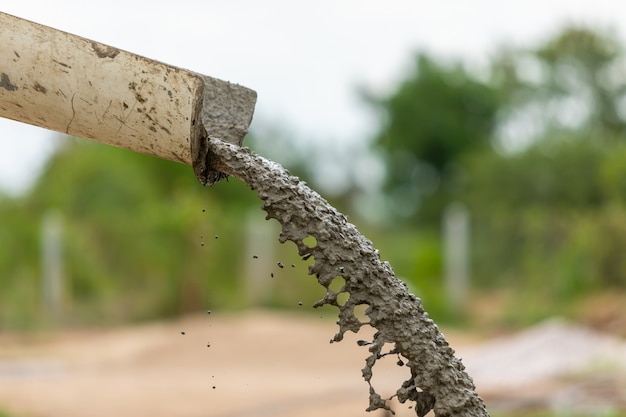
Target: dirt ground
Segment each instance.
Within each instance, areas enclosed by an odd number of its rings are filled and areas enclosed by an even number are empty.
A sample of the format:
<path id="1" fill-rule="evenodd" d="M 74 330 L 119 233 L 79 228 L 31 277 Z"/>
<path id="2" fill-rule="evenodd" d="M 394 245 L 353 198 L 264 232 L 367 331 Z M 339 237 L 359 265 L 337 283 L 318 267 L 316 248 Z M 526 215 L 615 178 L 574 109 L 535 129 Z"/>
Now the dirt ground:
<path id="1" fill-rule="evenodd" d="M 336 330 L 333 318 L 310 315 L 252 311 L 246 313 L 223 315 L 218 313 L 188 317 L 180 320 L 102 330 L 52 332 L 34 335 L 0 334 L 0 408 L 19 417 L 60 416 L 66 417 L 161 416 L 199 417 L 282 416 L 345 416 L 385 415 L 381 412 L 366 413 L 368 386 L 362 379 L 360 371 L 367 355 L 366 347 L 358 347 L 355 340 L 368 338 L 368 334 L 351 335 L 339 343 L 329 343 Z M 486 340 L 455 332 L 444 332 L 451 345 L 463 360 L 491 411 L 527 411 L 539 408 L 593 412 L 626 409 L 626 341 L 557 320 L 552 320 L 518 334 Z M 397 358 L 389 357 L 375 367 L 374 384 L 380 392 L 390 395 L 408 375 L 407 369 L 396 366 Z M 415 416 L 406 406 L 396 404 L 398 416 Z"/>

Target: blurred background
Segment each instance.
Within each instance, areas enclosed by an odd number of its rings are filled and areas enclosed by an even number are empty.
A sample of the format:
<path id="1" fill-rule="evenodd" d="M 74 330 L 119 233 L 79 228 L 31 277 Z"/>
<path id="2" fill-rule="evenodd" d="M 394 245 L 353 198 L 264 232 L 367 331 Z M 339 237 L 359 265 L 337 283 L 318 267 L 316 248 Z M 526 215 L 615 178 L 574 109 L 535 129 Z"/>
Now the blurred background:
<path id="1" fill-rule="evenodd" d="M 4 7 L 3 11 L 200 72 L 239 83 L 259 91 L 259 104 L 246 145 L 301 177 L 355 223 L 421 299 L 435 323 L 485 336 L 508 334 L 555 316 L 620 338 L 626 333 L 626 38 L 616 2 L 553 3 L 476 1 L 476 5 L 393 1 L 383 7 L 372 2 L 323 3 L 310 8 L 274 1 L 264 7 L 251 2 L 207 2 L 202 6 L 181 2 L 188 11 L 168 14 L 171 4 L 101 6 L 25 2 Z M 277 244 L 278 225 L 266 222 L 255 192 L 234 178 L 206 190 L 198 183 L 189 167 L 1 120 L 3 164 L 0 198 L 0 332 L 110 325 L 180 317 L 190 313 L 261 308 L 285 311 L 314 303 L 323 293 L 292 246 Z"/>

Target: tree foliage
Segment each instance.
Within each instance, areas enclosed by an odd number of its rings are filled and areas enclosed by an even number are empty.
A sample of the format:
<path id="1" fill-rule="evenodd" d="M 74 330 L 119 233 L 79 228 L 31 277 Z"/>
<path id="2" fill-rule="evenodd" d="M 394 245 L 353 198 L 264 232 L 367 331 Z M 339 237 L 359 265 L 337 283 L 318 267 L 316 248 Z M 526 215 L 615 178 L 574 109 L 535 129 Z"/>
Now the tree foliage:
<path id="1" fill-rule="evenodd" d="M 383 121 L 373 143 L 387 165 L 387 179 L 385 189 L 392 211 L 422 223 L 438 223 L 443 209 L 451 199 L 458 199 L 468 178 L 463 160 L 467 154 L 494 152 L 493 144 L 504 152 L 518 151 L 536 141 L 582 139 L 606 142 L 626 138 L 626 71 L 622 45 L 609 33 L 574 26 L 566 28 L 539 46 L 528 48 L 504 48 L 496 54 L 490 66 L 490 71 L 481 78 L 465 70 L 462 65 L 439 62 L 424 54 L 418 55 L 414 69 L 390 96 L 371 101 L 383 114 Z"/>
<path id="2" fill-rule="evenodd" d="M 19 199 L 7 199 L 1 203 L 0 261 L 0 326 L 21 324 L 15 317 L 31 322 L 40 317 L 41 296 L 40 221 L 50 209 L 58 212 L 63 220 L 63 255 L 66 298 L 73 311 L 65 317 L 84 323 L 92 319 L 122 320 L 169 316 L 213 306 L 236 306 L 241 303 L 241 249 L 245 238 L 241 220 L 257 202 L 254 193 L 238 181 L 217 185 L 207 192 L 194 177 L 191 167 L 91 142 L 70 140 L 52 158 L 31 193 Z M 229 238 L 216 239 L 220 234 Z"/>
<path id="3" fill-rule="evenodd" d="M 493 62 L 491 81 L 505 99 L 499 113 L 498 133 L 521 142 L 524 146 L 503 147 L 509 152 L 468 155 L 465 164 L 468 180 L 463 196 L 473 213 L 475 270 L 480 284 L 534 289 L 535 294 L 542 292 L 551 297 L 565 298 L 604 288 L 623 288 L 626 284 L 626 271 L 617 254 L 626 243 L 626 206 L 624 202 L 626 166 L 626 115 L 624 109 L 626 86 L 623 47 L 610 33 L 577 26 L 567 28 L 537 47 L 502 51 Z"/>
<path id="4" fill-rule="evenodd" d="M 548 137 L 562 136 L 591 137 L 595 140 L 610 141 L 626 139 L 626 70 L 623 47 L 611 32 L 593 30 L 585 27 L 572 26 L 566 28 L 538 47 L 523 49 L 506 49 L 499 52 L 492 63 L 492 82 L 506 98 L 501 110 L 501 128 L 512 127 L 532 141 Z"/>
<path id="5" fill-rule="evenodd" d="M 626 271 L 618 253 L 626 243 L 626 142 L 626 70 L 623 46 L 612 33 L 572 25 L 540 44 L 524 48 L 508 47 L 499 50 L 481 80 L 457 66 L 446 65 L 423 55 L 418 57 L 416 68 L 391 95 L 376 102 L 386 117 L 374 142 L 386 164 L 388 182 L 384 191 L 391 206 L 417 224 L 420 234 L 438 232 L 444 207 L 452 200 L 461 200 L 470 208 L 472 222 L 472 250 L 475 281 L 484 287 L 530 289 L 529 294 L 543 293 L 549 299 L 572 296 L 600 288 L 625 288 Z"/>
<path id="6" fill-rule="evenodd" d="M 419 205 L 423 206 L 429 197 L 432 201 L 440 199 L 461 155 L 488 146 L 495 125 L 498 106 L 497 91 L 470 74 L 459 64 L 445 64 L 421 53 L 417 58 L 414 70 L 389 97 L 372 101 L 383 113 L 383 124 L 375 140 L 376 147 L 382 151 L 387 167 L 386 189 L 399 212 L 411 217 Z M 435 213 L 441 209 L 441 204 L 435 204 Z"/>
<path id="7" fill-rule="evenodd" d="M 541 143 L 514 155 L 477 155 L 467 160 L 468 173 L 472 179 L 464 195 L 465 201 L 472 211 L 474 256 L 474 269 L 477 284 L 489 287 L 528 288 L 545 291 L 552 296 L 566 297 L 604 288 L 624 288 L 626 284 L 626 270 L 620 256 L 626 243 L 626 212 L 624 180 L 626 176 L 626 144 L 606 146 L 592 141 L 573 140 L 569 142 Z"/>

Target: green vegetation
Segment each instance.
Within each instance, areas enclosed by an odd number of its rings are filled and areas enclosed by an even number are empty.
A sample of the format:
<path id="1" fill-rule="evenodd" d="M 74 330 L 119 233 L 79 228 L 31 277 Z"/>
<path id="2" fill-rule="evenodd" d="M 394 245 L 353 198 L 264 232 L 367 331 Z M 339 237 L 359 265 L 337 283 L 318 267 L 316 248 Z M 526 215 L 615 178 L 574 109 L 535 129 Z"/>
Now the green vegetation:
<path id="1" fill-rule="evenodd" d="M 251 254 L 263 247 L 247 247 L 248 221 L 264 222 L 264 213 L 254 191 L 238 180 L 232 178 L 207 189 L 199 184 L 190 167 L 83 140 L 68 140 L 50 161 L 40 180 L 31 192 L 19 198 L 3 197 L 0 206 L 0 247 L 8 249 L 0 251 L 0 328 L 26 328 L 53 323 L 56 319 L 49 317 L 43 307 L 40 239 L 42 219 L 51 211 L 61 214 L 64 287 L 64 305 L 60 323 L 65 325 L 110 323 L 168 317 L 215 308 L 237 309 L 251 306 L 245 266 L 252 261 L 263 267 L 254 271 L 256 278 L 272 289 L 264 297 L 251 297 L 269 308 L 299 307 L 298 302 L 311 304 L 323 295 L 322 289 L 306 273 L 306 269 L 293 247 L 277 243 L 277 232 L 267 236 L 260 246 L 270 246 L 272 259 L 254 260 Z M 281 269 L 276 264 L 280 261 L 287 267 Z"/>
<path id="2" fill-rule="evenodd" d="M 456 161 L 464 154 L 487 149 L 495 127 L 498 108 L 498 93 L 495 88 L 480 81 L 465 71 L 461 64 L 447 65 L 436 62 L 424 54 L 418 56 L 414 70 L 392 95 L 383 99 L 369 98 L 371 104 L 384 113 L 383 122 L 379 133 L 374 142 L 387 167 L 387 175 L 384 190 L 390 201 L 393 212 L 405 218 L 414 217 L 419 208 L 421 220 L 428 222 L 436 221 L 448 198 L 449 188 L 446 184 L 454 182 Z"/>
<path id="3" fill-rule="evenodd" d="M 329 164 L 343 171 L 346 183 L 332 191 L 333 201 L 376 245 L 401 278 L 406 280 L 437 322 L 458 319 L 452 315 L 443 290 L 441 224 L 442 212 L 449 203 L 460 200 L 470 209 L 472 225 L 472 287 L 479 300 L 483 294 L 504 294 L 510 310 L 501 313 L 501 321 L 510 324 L 525 323 L 559 312 L 568 312 L 585 294 L 625 291 L 626 271 L 622 253 L 626 243 L 626 87 L 623 48 L 611 34 L 573 26 L 535 47 L 522 49 L 504 48 L 496 53 L 488 70 L 472 73 L 459 62 L 445 62 L 420 53 L 412 70 L 390 95 L 378 98 L 366 93 L 368 103 L 381 114 L 380 129 L 363 148 L 346 150 L 318 149 L 315 141 L 294 142 L 280 129 L 258 133 L 246 142 L 281 163 L 325 194 L 322 179 Z M 68 325 L 162 318 L 210 308 L 245 308 L 255 303 L 274 308 L 299 308 L 298 302 L 311 305 L 323 291 L 306 272 L 292 245 L 278 245 L 273 234 L 257 245 L 271 248 L 271 258 L 253 261 L 251 253 L 262 248 L 248 245 L 251 232 L 264 216 L 255 193 L 234 178 L 206 190 L 196 181 L 189 167 L 85 141 L 69 140 L 57 152 L 32 190 L 20 197 L 0 196 L 0 328 L 26 328 L 49 323 L 42 306 L 40 244 L 42 218 L 55 210 L 63 221 L 64 305 L 61 322 Z M 379 185 L 359 182 L 359 157 L 380 160 L 386 171 Z M 250 296 L 250 270 L 271 290 Z"/>
<path id="4" fill-rule="evenodd" d="M 65 298 L 71 301 L 71 311 L 64 315 L 68 321 L 127 320 L 169 316 L 205 308 L 209 304 L 216 306 L 242 306 L 243 302 L 239 296 L 241 269 L 236 255 L 244 243 L 240 222 L 247 207 L 256 202 L 252 192 L 236 181 L 217 186 L 208 194 L 196 180 L 189 167 L 93 143 L 72 141 L 67 143 L 50 162 L 40 181 L 29 195 L 13 200 L 6 198 L 0 208 L 3 226 L 0 240 L 2 247 L 12 249 L 1 251 L 2 285 L 0 314 L 3 326 L 26 326 L 40 321 L 41 311 L 39 241 L 41 219 L 50 209 L 61 213 L 63 221 L 63 261 L 67 284 Z M 228 204 L 236 199 L 238 204 Z"/>
<path id="5" fill-rule="evenodd" d="M 488 72 L 474 75 L 459 68 L 459 64 L 446 64 L 421 55 L 414 71 L 390 96 L 371 101 L 381 113 L 384 121 L 375 142 L 389 168 L 385 187 L 390 215 L 397 214 L 395 224 L 421 235 L 422 247 L 443 247 L 438 238 L 443 210 L 450 202 L 461 201 L 470 209 L 472 225 L 472 273 L 474 290 L 516 294 L 502 318 L 509 323 L 526 323 L 552 314 L 567 312 L 584 296 L 605 291 L 623 292 L 626 288 L 625 269 L 621 254 L 626 243 L 626 111 L 626 83 L 623 48 L 611 34 L 571 26 L 536 48 L 500 50 L 495 57 Z M 408 273 L 416 288 L 422 287 L 427 309 L 436 317 L 446 318 L 439 271 L 434 274 Z M 440 296 L 428 293 L 429 279 L 433 279 Z M 431 150 L 446 144 L 458 144 L 438 153 Z M 414 253 L 413 265 L 426 252 Z"/>

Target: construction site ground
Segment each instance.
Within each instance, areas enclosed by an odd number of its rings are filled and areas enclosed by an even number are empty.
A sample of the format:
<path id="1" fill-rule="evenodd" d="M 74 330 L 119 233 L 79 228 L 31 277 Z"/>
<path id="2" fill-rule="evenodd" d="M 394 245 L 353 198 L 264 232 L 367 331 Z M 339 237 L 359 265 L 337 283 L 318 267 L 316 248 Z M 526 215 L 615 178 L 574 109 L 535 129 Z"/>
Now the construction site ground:
<path id="1" fill-rule="evenodd" d="M 350 416 L 385 415 L 380 411 L 367 414 L 368 387 L 360 375 L 367 354 L 367 346 L 358 346 L 356 340 L 372 338 L 365 327 L 358 335 L 350 334 L 340 343 L 329 343 L 337 328 L 332 317 L 300 313 L 248 311 L 240 313 L 216 313 L 191 316 L 177 320 L 112 328 L 0 334 L 0 412 L 12 417 L 96 417 L 129 416 L 225 417 Z M 526 414 L 536 410 L 557 410 L 561 412 L 599 413 L 626 410 L 626 342 L 621 338 L 553 318 L 523 331 L 492 337 L 487 337 L 443 329 L 448 341 L 462 359 L 492 414 Z M 391 396 L 408 375 L 408 368 L 398 365 L 398 357 L 390 355 L 375 366 L 373 383 L 379 392 Z M 393 407 L 399 416 L 415 416 L 408 406 L 395 403 Z"/>

